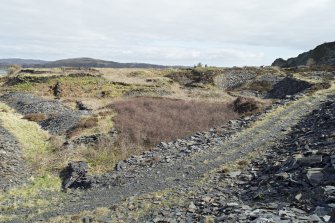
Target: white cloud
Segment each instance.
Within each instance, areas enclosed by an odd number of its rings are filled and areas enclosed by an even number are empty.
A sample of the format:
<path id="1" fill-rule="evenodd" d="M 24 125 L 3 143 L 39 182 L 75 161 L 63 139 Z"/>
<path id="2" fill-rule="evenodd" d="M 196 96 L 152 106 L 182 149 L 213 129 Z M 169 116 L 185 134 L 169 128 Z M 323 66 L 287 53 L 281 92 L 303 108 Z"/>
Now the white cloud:
<path id="1" fill-rule="evenodd" d="M 232 1 L 214 0 L 185 0 L 181 1 L 173 0 L 94 0 L 56 0 L 52 1 L 38 0 L 2 0 L 0 30 L 0 57 L 23 57 L 49 59 L 56 59 L 70 57 L 88 56 L 118 61 L 132 61 L 168 64 L 180 64 L 191 65 L 199 61 L 215 65 L 252 65 L 269 64 L 277 57 L 293 56 L 299 52 L 307 50 L 326 41 L 334 41 L 335 31 L 335 21 L 332 16 L 335 8 L 335 2 L 330 0 L 236 0 Z"/>

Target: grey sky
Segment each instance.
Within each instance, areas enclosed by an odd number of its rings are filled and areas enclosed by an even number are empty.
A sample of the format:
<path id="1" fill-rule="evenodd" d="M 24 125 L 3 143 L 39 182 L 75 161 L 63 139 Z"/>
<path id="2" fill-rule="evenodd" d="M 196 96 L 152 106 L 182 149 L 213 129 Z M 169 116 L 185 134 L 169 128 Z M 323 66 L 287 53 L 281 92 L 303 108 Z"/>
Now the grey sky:
<path id="1" fill-rule="evenodd" d="M 56 59 L 78 57 L 90 57 L 123 62 L 144 62 L 174 65 L 191 65 L 200 61 L 212 65 L 224 66 L 263 65 L 269 64 L 278 57 L 288 58 L 310 49 L 323 42 L 334 41 L 335 33 L 335 21 L 334 17 L 335 5 L 335 0 L 182 0 L 5 0 L 1 0 L 0 15 L 0 58 L 7 58 L 14 57 L 52 60 Z"/>

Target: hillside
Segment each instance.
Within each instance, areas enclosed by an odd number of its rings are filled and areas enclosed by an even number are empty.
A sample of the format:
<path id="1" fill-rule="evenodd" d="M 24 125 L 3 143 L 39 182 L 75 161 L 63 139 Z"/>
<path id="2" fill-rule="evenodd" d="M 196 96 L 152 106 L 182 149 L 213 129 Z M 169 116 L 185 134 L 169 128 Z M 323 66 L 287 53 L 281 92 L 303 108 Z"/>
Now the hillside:
<path id="1" fill-rule="evenodd" d="M 285 60 L 281 58 L 276 59 L 272 64 L 272 66 L 277 66 L 283 68 L 287 68 L 301 66 L 320 66 L 324 65 L 329 66 L 335 66 L 335 42 L 328 42 L 330 43 L 325 43 L 318 46 L 314 49 L 303 53 L 294 58 L 290 58 L 287 60 Z"/>
<path id="2" fill-rule="evenodd" d="M 77 58 L 65 59 L 54 61 L 33 60 L 29 59 L 18 59 L 12 58 L 14 59 L 0 59 L 0 66 L 9 66 L 14 64 L 18 64 L 23 67 L 46 68 L 69 67 L 82 67 L 89 68 L 87 67 L 102 68 L 163 68 L 166 66 L 150 64 L 142 63 L 120 63 L 112 61 L 107 61 L 98 59 L 88 58 Z"/>
<path id="3" fill-rule="evenodd" d="M 47 63 L 49 62 L 47 61 L 40 60 L 28 59 L 13 58 L 9 58 L 7 59 L 0 59 L 0 67 L 3 66 L 9 66 L 14 64 L 18 64 L 22 66 L 40 65 Z"/>

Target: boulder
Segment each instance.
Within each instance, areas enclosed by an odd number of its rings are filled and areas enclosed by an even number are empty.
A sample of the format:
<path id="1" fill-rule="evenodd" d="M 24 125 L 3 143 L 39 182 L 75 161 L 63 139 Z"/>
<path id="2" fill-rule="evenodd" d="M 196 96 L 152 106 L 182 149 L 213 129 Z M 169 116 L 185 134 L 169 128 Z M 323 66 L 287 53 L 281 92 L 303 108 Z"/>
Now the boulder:
<path id="1" fill-rule="evenodd" d="M 83 161 L 78 161 L 74 162 L 70 162 L 67 167 L 63 170 L 61 174 L 61 178 L 63 179 L 63 189 L 74 188 L 79 188 L 86 189 L 91 187 L 92 182 L 90 178 L 89 178 L 87 174 L 88 174 L 89 167 L 87 163 Z"/>

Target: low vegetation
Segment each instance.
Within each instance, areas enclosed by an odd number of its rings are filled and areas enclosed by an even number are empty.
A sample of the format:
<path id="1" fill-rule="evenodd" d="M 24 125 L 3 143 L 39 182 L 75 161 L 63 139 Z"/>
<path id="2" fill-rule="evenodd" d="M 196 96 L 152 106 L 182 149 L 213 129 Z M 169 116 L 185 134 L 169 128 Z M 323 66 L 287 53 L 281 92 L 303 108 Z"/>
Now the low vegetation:
<path id="1" fill-rule="evenodd" d="M 194 101 L 177 100 L 158 98 L 136 98 L 114 102 L 108 106 L 117 112 L 117 116 L 115 118 L 115 127 L 120 130 L 123 137 L 128 138 L 130 142 L 136 144 L 144 146 L 151 146 L 162 141 L 167 141 L 184 137 L 198 131 L 202 131 L 207 130 L 212 127 L 220 125 L 231 119 L 237 118 L 238 116 L 233 110 L 231 105 L 228 103 L 216 102 Z"/>
<path id="2" fill-rule="evenodd" d="M 250 83 L 243 86 L 242 89 L 245 89 L 253 91 L 264 92 L 270 92 L 268 91 L 272 90 L 272 83 L 269 81 L 262 80 L 260 81 L 255 81 Z"/>
<path id="3" fill-rule="evenodd" d="M 114 126 L 113 122 L 113 118 L 115 115 L 115 113 L 111 111 L 107 111 L 105 112 L 101 112 L 90 117 L 85 117 L 82 119 L 80 121 L 69 133 L 68 131 L 67 137 L 71 139 L 72 138 L 83 136 L 87 136 L 97 134 L 108 134 L 113 127 Z"/>
<path id="4" fill-rule="evenodd" d="M 44 158 L 49 156 L 53 152 L 54 148 L 52 144 L 48 142 L 49 136 L 47 132 L 42 130 L 38 124 L 21 118 L 21 116 L 17 114 L 10 108 L 6 105 L 0 102 L 0 119 L 4 127 L 11 133 L 15 136 L 23 148 L 23 153 L 28 163 L 41 173 L 45 173 L 44 172 L 49 164 L 45 162 Z"/>
<path id="5" fill-rule="evenodd" d="M 47 119 L 47 116 L 45 114 L 41 113 L 30 113 L 32 114 L 28 114 L 23 117 L 25 119 L 26 119 L 30 121 L 39 122 L 43 121 Z"/>
<path id="6" fill-rule="evenodd" d="M 233 110 L 238 113 L 241 114 L 251 114 L 254 112 L 259 110 L 260 109 L 259 102 L 258 103 L 255 99 L 238 97 L 233 103 Z"/>
<path id="7" fill-rule="evenodd" d="M 58 82 L 61 88 L 60 97 L 63 98 L 113 98 L 119 97 L 134 90 L 143 91 L 153 90 L 160 86 L 151 86 L 121 83 L 109 81 L 99 76 L 85 75 L 81 77 L 78 77 L 74 75 L 70 76 L 52 75 L 37 76 L 31 75 L 21 75 L 17 77 L 8 77 L 7 80 L 3 86 L 3 91 L 28 92 L 36 94 L 40 96 L 47 96 L 51 97 L 54 96 L 53 88 Z"/>
<path id="8" fill-rule="evenodd" d="M 20 65 L 16 64 L 12 65 L 8 68 L 8 75 L 15 75 L 16 74 L 22 69 Z"/>

